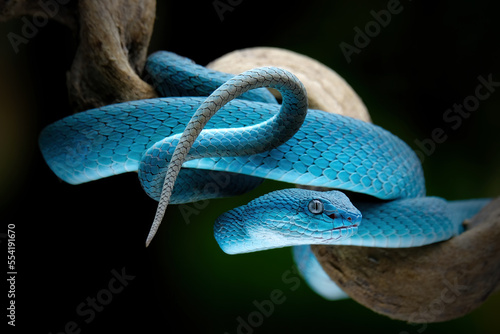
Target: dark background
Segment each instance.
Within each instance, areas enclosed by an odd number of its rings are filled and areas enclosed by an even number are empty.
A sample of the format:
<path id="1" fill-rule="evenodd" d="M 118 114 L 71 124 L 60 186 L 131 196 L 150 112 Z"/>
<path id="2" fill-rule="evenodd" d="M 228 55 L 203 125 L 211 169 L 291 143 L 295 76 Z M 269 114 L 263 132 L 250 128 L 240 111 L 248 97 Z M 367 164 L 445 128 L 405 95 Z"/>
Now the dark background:
<path id="1" fill-rule="evenodd" d="M 482 307 L 462 318 L 444 323 L 414 326 L 376 314 L 351 300 L 329 302 L 314 294 L 294 272 L 290 248 L 229 257 L 221 251 L 213 238 L 212 225 L 217 215 L 272 189 L 289 186 L 270 181 L 248 195 L 232 199 L 212 200 L 206 208 L 199 210 L 186 221 L 175 206 L 169 207 L 168 217 L 151 247 L 144 250 L 144 244 L 157 204 L 143 193 L 135 174 L 117 176 L 83 185 L 73 186 L 60 182 L 44 163 L 37 146 L 37 137 L 43 127 L 69 114 L 65 78 L 75 50 L 75 41 L 69 30 L 54 22 L 41 29 L 37 35 L 15 53 L 6 36 L 10 32 L 21 33 L 22 20 L 0 23 L 0 218 L 3 225 L 15 223 L 17 236 L 17 328 L 30 327 L 41 333 L 60 333 L 68 322 L 75 321 L 83 333 L 172 331 L 176 332 L 237 333 L 238 317 L 248 319 L 257 309 L 254 303 L 268 299 L 275 289 L 281 290 L 285 299 L 258 326 L 243 333 L 358 332 L 410 333 L 474 332 L 499 333 L 498 317 L 499 294 L 490 298 Z M 418 150 L 415 140 L 429 138 L 434 128 L 442 127 L 449 138 L 423 161 L 429 194 L 453 199 L 498 196 L 500 187 L 499 123 L 500 91 L 494 93 L 455 130 L 443 121 L 444 111 L 474 93 L 480 75 L 500 82 L 498 9 L 492 1 L 443 1 L 439 2 L 401 1 L 402 9 L 348 64 L 338 45 L 343 42 L 353 45 L 355 26 L 363 29 L 373 18 L 370 12 L 387 8 L 388 1 L 308 1 L 243 1 L 220 19 L 211 1 L 158 3 L 156 24 L 150 51 L 170 50 L 204 64 L 232 50 L 255 46 L 272 46 L 286 48 L 312 57 L 331 67 L 347 80 L 367 105 L 374 122 L 389 130 Z M 76 307 L 106 290 L 115 270 L 121 272 L 133 277 L 88 324 L 88 315 L 80 316 Z"/>

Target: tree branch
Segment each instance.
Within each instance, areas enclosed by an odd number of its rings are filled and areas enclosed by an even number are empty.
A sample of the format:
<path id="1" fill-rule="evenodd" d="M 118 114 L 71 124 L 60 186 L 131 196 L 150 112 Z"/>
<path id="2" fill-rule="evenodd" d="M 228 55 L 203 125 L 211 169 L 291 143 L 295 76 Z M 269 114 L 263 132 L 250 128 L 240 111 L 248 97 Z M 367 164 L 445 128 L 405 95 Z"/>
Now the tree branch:
<path id="1" fill-rule="evenodd" d="M 45 2 L 24 0 L 0 1 L 0 20 L 6 20 L 26 15 L 45 15 L 71 28 L 79 38 L 79 45 L 71 69 L 67 75 L 68 94 L 74 111 L 80 111 L 104 105 L 126 101 L 157 97 L 154 89 L 140 78 L 141 73 L 147 56 L 147 50 L 154 25 L 156 1 L 152 0 L 135 1 L 131 0 L 113 0 L 105 1 L 89 0 L 71 1 L 67 4 L 61 4 L 68 1 L 61 1 L 49 8 Z"/>

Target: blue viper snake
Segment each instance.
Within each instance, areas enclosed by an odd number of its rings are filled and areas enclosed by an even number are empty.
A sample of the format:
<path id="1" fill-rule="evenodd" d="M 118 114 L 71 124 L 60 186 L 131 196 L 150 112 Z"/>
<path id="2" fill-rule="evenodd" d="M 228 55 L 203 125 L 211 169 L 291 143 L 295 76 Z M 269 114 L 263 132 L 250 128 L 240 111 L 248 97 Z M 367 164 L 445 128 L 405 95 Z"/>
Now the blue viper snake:
<path id="1" fill-rule="evenodd" d="M 331 188 L 337 190 L 317 191 L 294 188 L 274 191 L 221 215 L 214 224 L 215 238 L 224 252 L 231 254 L 243 253 L 294 245 L 294 258 L 303 275 L 314 290 L 326 298 L 333 299 L 341 297 L 342 293 L 322 270 L 308 245 L 319 244 L 382 247 L 416 247 L 448 239 L 463 232 L 462 222 L 479 211 L 490 200 L 447 201 L 437 197 L 425 197 L 425 184 L 421 164 L 415 153 L 400 139 L 380 127 L 348 117 L 307 108 L 307 95 L 304 87 L 294 75 L 282 69 L 271 67 L 253 69 L 236 76 L 206 69 L 183 57 L 167 52 L 156 52 L 148 58 L 145 69 L 147 76 L 162 98 L 125 102 L 93 109 L 64 118 L 46 127 L 40 135 L 39 142 L 44 159 L 58 177 L 71 184 L 79 184 L 126 172 L 137 172 L 143 188 L 150 197 L 160 202 L 146 244 L 150 243 L 160 224 L 168 204 L 181 204 L 209 198 L 234 196 L 256 188 L 265 178 L 301 185 Z M 361 193 L 377 199 L 364 202 L 352 202 L 340 190 Z M 216 177 L 230 180 L 216 191 L 207 191 L 206 184 Z M 283 98 L 280 105 L 265 87 L 277 89 Z"/>

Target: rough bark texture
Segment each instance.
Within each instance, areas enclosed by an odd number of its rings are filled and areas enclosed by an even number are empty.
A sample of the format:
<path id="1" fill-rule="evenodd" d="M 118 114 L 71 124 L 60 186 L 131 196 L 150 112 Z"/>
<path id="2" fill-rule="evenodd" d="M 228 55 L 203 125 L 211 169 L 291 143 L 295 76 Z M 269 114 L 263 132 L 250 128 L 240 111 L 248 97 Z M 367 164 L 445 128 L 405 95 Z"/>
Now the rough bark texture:
<path id="1" fill-rule="evenodd" d="M 138 77 L 144 66 L 147 55 L 147 50 L 152 32 L 155 15 L 155 1 L 81 1 L 79 3 L 80 31 L 80 43 L 71 70 L 68 74 L 68 87 L 72 103 L 75 110 L 84 110 L 92 107 L 114 103 L 156 97 L 154 89 Z"/>
<path id="2" fill-rule="evenodd" d="M 396 319 L 417 323 L 426 323 L 444 321 L 460 317 L 479 307 L 500 285 L 500 198 L 497 198 L 466 224 L 467 230 L 462 234 L 447 241 L 422 247 L 401 249 L 389 249 L 365 247 L 335 246 L 312 246 L 313 250 L 326 272 L 349 296 L 372 310 Z"/>
<path id="3" fill-rule="evenodd" d="M 152 0 L 137 1 L 131 0 L 117 0 L 103 1 L 89 0 L 71 1 L 63 0 L 57 1 L 58 6 L 56 11 L 53 7 L 51 12 L 40 6 L 40 1 L 0 1 L 0 20 L 4 20 L 25 15 L 45 15 L 70 27 L 79 38 L 78 48 L 71 69 L 67 75 L 68 94 L 74 111 L 80 111 L 100 106 L 119 102 L 156 97 L 154 89 L 140 78 L 141 73 L 147 56 L 147 50 L 154 25 L 156 1 Z"/>

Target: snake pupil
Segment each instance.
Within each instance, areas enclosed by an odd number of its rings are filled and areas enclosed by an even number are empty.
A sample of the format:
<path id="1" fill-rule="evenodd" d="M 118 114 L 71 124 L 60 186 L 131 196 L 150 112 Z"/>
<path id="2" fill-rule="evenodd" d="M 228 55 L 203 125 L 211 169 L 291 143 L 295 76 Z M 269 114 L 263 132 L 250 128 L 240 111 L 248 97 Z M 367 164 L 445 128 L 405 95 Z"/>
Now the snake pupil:
<path id="1" fill-rule="evenodd" d="M 323 212 L 324 208 L 323 204 L 320 200 L 314 199 L 309 202 L 308 207 L 309 211 L 314 214 L 320 214 Z"/>

